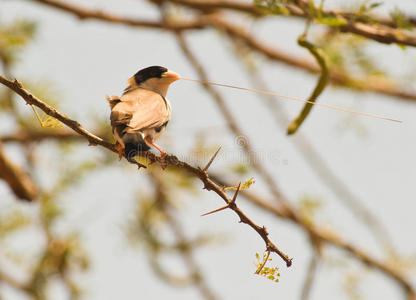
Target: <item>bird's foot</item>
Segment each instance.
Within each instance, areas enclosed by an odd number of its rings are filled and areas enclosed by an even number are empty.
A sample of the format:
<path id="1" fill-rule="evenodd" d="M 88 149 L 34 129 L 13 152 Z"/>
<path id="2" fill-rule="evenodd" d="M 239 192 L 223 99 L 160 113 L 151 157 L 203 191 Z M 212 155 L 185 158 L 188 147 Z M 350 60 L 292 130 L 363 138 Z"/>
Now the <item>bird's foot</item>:
<path id="1" fill-rule="evenodd" d="M 146 142 L 156 148 L 160 153 L 160 161 L 161 167 L 164 171 L 166 169 L 167 165 L 167 163 L 165 159 L 168 155 L 161 147 L 150 140 L 148 138 L 147 140 L 145 139 Z"/>
<path id="2" fill-rule="evenodd" d="M 116 149 L 118 153 L 119 157 L 119 160 L 121 160 L 124 155 L 124 148 L 121 144 L 117 143 L 116 145 Z"/>

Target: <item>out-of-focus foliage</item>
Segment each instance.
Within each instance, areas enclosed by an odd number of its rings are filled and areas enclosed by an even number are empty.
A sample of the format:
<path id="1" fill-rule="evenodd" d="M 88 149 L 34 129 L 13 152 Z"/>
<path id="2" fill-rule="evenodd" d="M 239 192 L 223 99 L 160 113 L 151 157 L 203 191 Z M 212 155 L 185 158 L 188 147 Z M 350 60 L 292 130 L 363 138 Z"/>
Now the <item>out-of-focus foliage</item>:
<path id="1" fill-rule="evenodd" d="M 41 194 L 37 202 L 31 205 L 30 213 L 25 210 L 18 210 L 11 208 L 4 208 L 0 215 L 0 236 L 2 240 L 1 259 L 26 270 L 28 280 L 21 282 L 6 276 L 6 283 L 28 295 L 34 299 L 45 300 L 50 298 L 48 292 L 50 285 L 57 279 L 63 283 L 71 299 L 78 299 L 82 292 L 78 284 L 72 278 L 75 273 L 84 271 L 89 267 L 89 261 L 78 234 L 74 232 L 64 235 L 56 235 L 55 226 L 65 214 L 59 201 L 65 190 L 81 182 L 83 177 L 92 171 L 107 164 L 109 160 L 86 159 L 80 162 L 68 164 L 65 156 L 70 156 L 76 148 L 71 145 L 67 147 L 68 142 L 57 143 L 49 149 L 61 150 L 60 160 L 54 163 L 45 175 L 47 177 L 48 187 L 41 187 Z M 34 36 L 36 27 L 34 23 L 27 21 L 16 21 L 10 24 L 0 24 L 0 61 L 5 71 L 9 72 Z M 41 130 L 52 130 L 41 127 L 62 127 L 59 122 L 43 113 L 37 114 L 25 107 L 21 110 L 14 103 L 14 94 L 2 88 L 0 92 L 0 106 L 10 116 L 15 119 L 16 133 L 20 130 L 33 131 L 35 127 Z M 20 230 L 34 230 L 44 235 L 45 243 L 37 254 L 25 250 L 25 256 L 9 249 L 7 241 L 12 240 Z M 60 96 L 51 82 L 45 80 L 36 82 L 29 80 L 23 84 L 33 93 L 57 108 Z M 0 267 L 0 273 L 4 275 L 9 271 Z M 36 159 L 31 166 L 36 167 Z M 40 127 L 37 118 L 42 122 Z M 28 153 L 32 153 L 33 149 Z"/>
<path id="2" fill-rule="evenodd" d="M 193 258 L 193 251 L 200 247 L 211 243 L 213 240 L 210 236 L 202 235 L 192 238 L 187 237 L 182 227 L 181 221 L 175 215 L 178 197 L 172 197 L 172 193 L 177 187 L 172 186 L 170 181 L 166 174 L 161 174 L 159 169 L 155 169 L 149 168 L 149 179 L 155 189 L 152 195 L 141 195 L 138 199 L 138 206 L 135 217 L 128 223 L 127 238 L 134 244 L 139 244 L 147 249 L 150 264 L 155 273 L 163 280 L 175 286 L 181 286 L 193 284 L 202 281 L 202 276 Z M 182 259 L 186 266 L 187 271 L 175 271 L 170 269 L 162 263 L 164 258 Z M 185 185 L 183 188 L 192 190 L 193 188 Z"/>
<path id="3" fill-rule="evenodd" d="M 20 52 L 24 49 L 33 38 L 35 34 L 36 30 L 36 23 L 25 20 L 17 20 L 10 24 L 0 24 L 0 56 L 1 60 L 7 64 L 9 64 L 16 61 Z"/>
<path id="4" fill-rule="evenodd" d="M 304 222 L 305 222 L 312 225 L 314 223 L 315 217 L 318 211 L 322 206 L 322 202 L 320 199 L 316 198 L 307 195 L 303 197 L 302 197 L 299 202 L 299 213 Z"/>
<path id="5" fill-rule="evenodd" d="M 266 13 L 269 13 L 275 15 L 281 15 L 281 14 L 285 15 L 289 15 L 290 13 L 286 6 L 288 4 L 293 1 L 287 0 L 288 1 L 282 0 L 255 0 L 254 2 L 257 8 L 260 9 Z"/>
<path id="6" fill-rule="evenodd" d="M 248 181 L 243 182 L 240 186 L 233 186 L 224 188 L 224 190 L 237 190 L 238 188 L 242 189 L 246 189 L 250 188 L 251 185 L 255 183 L 254 177 L 252 177 L 247 180 Z"/>
<path id="7" fill-rule="evenodd" d="M 416 25 L 412 24 L 402 11 L 397 7 L 395 7 L 395 8 L 391 13 L 390 11 L 390 16 L 393 21 L 398 28 L 408 29 L 410 30 L 414 28 L 415 26 Z"/>
<path id="8" fill-rule="evenodd" d="M 357 36 L 348 34 L 341 35 L 335 34 L 332 32 L 328 32 L 320 37 L 318 40 L 319 45 L 324 51 L 329 59 L 330 67 L 344 72 L 350 76 L 356 78 L 383 77 L 387 74 L 383 71 L 374 59 L 374 56 L 371 56 L 366 49 L 367 45 L 367 40 Z"/>
<path id="9" fill-rule="evenodd" d="M 19 210 L 11 209 L 13 210 L 6 211 L 1 213 L 0 216 L 0 239 L 5 237 L 11 234 L 15 231 L 25 227 L 29 225 L 31 222 L 31 217 Z"/>

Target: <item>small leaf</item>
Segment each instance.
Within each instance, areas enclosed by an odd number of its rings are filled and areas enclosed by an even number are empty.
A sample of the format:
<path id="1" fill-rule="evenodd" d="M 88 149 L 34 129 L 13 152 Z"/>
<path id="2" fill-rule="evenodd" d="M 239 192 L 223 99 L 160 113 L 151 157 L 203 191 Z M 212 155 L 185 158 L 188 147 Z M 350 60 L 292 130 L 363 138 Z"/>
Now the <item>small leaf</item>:
<path id="1" fill-rule="evenodd" d="M 382 2 L 375 2 L 373 3 L 372 3 L 369 5 L 369 9 L 374 9 L 382 5 L 384 3 Z"/>
<path id="2" fill-rule="evenodd" d="M 345 20 L 346 19 L 329 16 L 327 17 L 320 17 L 316 19 L 317 23 L 326 25 L 330 26 L 335 27 L 343 26 L 347 24 L 347 21 Z"/>
<path id="3" fill-rule="evenodd" d="M 240 190 L 243 189 L 248 189 L 251 185 L 255 183 L 254 178 L 255 177 L 252 177 L 250 178 L 245 182 L 241 184 L 240 189 Z M 237 190 L 238 186 L 234 186 L 230 187 L 224 188 L 225 191 L 230 190 Z"/>
<path id="4" fill-rule="evenodd" d="M 63 127 L 62 123 L 58 120 L 57 119 L 50 116 L 49 116 L 42 120 L 41 126 L 43 127 L 54 128 L 58 128 Z"/>

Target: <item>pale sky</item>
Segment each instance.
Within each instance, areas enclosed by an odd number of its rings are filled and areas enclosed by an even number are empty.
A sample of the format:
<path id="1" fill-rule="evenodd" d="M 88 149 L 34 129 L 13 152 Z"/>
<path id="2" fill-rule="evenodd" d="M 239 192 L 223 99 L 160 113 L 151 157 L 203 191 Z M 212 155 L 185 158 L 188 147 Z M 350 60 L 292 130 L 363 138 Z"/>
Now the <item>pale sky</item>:
<path id="1" fill-rule="evenodd" d="M 37 38 L 25 52 L 15 70 L 15 77 L 29 80 L 50 79 L 61 96 L 61 111 L 87 127 L 93 123 L 88 119 L 93 111 L 100 116 L 109 116 L 109 108 L 103 97 L 107 94 L 119 95 L 125 86 L 125 80 L 140 69 L 152 65 L 162 65 L 187 77 L 196 78 L 196 74 L 184 57 L 175 41 L 168 33 L 91 21 L 81 22 L 74 17 L 29 1 L 1 1 L 0 19 L 7 21 L 21 18 L 39 22 Z M 415 155 L 416 104 L 370 93 L 355 93 L 342 89 L 329 87 L 319 101 L 344 107 L 393 117 L 405 121 L 399 124 L 356 116 L 316 107 L 301 129 L 344 182 L 385 225 L 398 250 L 404 256 L 414 255 L 416 251 L 414 232 L 416 166 Z M 130 247 L 124 234 L 127 221 L 133 217 L 136 200 L 134 195 L 147 193 L 144 171 L 137 172 L 135 167 L 125 167 L 125 161 L 94 173 L 84 182 L 64 195 L 59 202 L 68 210 L 58 230 L 63 232 L 78 229 L 92 260 L 91 270 L 78 278 L 86 292 L 84 299 L 200 299 L 195 288 L 178 289 L 161 282 L 152 272 L 142 248 Z M 255 253 L 264 251 L 264 243 L 250 228 L 237 222 L 237 217 L 227 211 L 203 218 L 199 215 L 223 204 L 214 193 L 202 191 L 197 195 L 183 195 L 184 209 L 181 215 L 190 236 L 202 232 L 219 233 L 227 237 L 226 242 L 204 248 L 196 255 L 209 284 L 221 299 L 249 300 L 270 297 L 289 300 L 298 299 L 310 255 L 308 240 L 303 233 L 291 224 L 264 213 L 241 199 L 240 206 L 258 223 L 267 227 L 274 242 L 295 261 L 289 270 L 277 256 L 272 259 L 281 269 L 281 278 L 278 284 L 254 275 Z M 285 130 L 276 126 L 266 107 L 262 105 L 257 95 L 239 91 L 220 89 L 228 104 L 282 190 L 295 206 L 305 194 L 319 198 L 324 204 L 319 214 L 318 223 L 326 224 L 363 249 L 381 257 L 374 237 L 319 179 L 285 134 Z M 216 107 L 204 90 L 195 83 L 180 81 L 171 86 L 168 95 L 173 108 L 173 116 L 167 132 L 160 142 L 169 152 L 182 157 L 192 148 L 194 135 L 202 130 L 209 131 L 209 141 L 223 145 L 223 151 L 213 167 L 216 172 L 240 162 L 243 158 Z M 346 259 L 346 265 L 338 264 L 336 257 L 346 257 L 328 247 L 332 263 L 324 263 L 313 291 L 313 299 L 345 299 L 339 291 L 346 271 L 359 271 L 362 275 L 363 299 L 400 299 L 401 292 L 392 281 L 383 276 L 363 271 L 354 259 Z M 187 37 L 213 81 L 251 87 L 250 80 L 220 35 L 212 30 L 190 33 Z M 313 88 L 316 78 L 305 73 L 261 58 L 258 64 L 271 90 L 285 95 L 306 98 Z M 303 30 L 303 23 L 277 18 L 251 24 L 259 38 L 288 51 L 308 57 L 296 44 L 296 38 Z M 374 54 L 382 65 L 400 75 L 416 59 L 415 50 L 410 48 L 405 51 L 394 45 L 374 47 Z M 100 8 L 130 16 L 157 17 L 158 12 L 144 1 L 107 1 L 72 1 L 89 7 Z M 296 116 L 302 105 L 277 98 L 292 117 Z M 35 154 L 40 157 L 46 173 L 50 157 L 42 157 L 42 150 L 49 146 L 44 144 Z M 97 155 L 98 150 L 83 144 L 80 151 L 84 155 Z M 32 237 L 21 241 L 22 247 L 36 247 L 37 239 Z M 26 299 L 12 291 L 8 291 L 4 299 Z M 58 286 L 51 291 L 56 299 L 64 299 Z M 264 185 L 259 179 L 252 188 L 262 193 Z M 9 206 L 13 200 L 0 200 L 0 205 Z M 416 275 L 414 271 L 410 276 L 416 285 Z M 412 1 L 403 1 L 410 9 Z M 365 136 L 361 134 L 360 128 L 365 128 Z"/>

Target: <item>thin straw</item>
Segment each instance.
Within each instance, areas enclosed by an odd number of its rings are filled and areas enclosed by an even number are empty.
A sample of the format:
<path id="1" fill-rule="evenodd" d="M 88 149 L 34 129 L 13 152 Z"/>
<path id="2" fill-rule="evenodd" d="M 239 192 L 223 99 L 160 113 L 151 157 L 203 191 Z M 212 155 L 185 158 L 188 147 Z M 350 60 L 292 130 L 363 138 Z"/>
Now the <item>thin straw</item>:
<path id="1" fill-rule="evenodd" d="M 355 111 L 345 108 L 323 103 L 309 101 L 300 98 L 287 96 L 279 94 L 272 92 L 253 89 L 229 85 L 206 81 L 186 78 L 180 77 L 180 79 L 189 81 L 198 82 L 205 84 L 209 84 L 218 86 L 231 88 L 248 91 L 263 94 L 275 96 L 292 100 L 300 102 L 307 103 L 324 107 L 335 110 L 351 113 L 368 117 L 385 120 L 400 123 L 403 121 L 395 119 L 374 114 L 362 112 Z"/>

